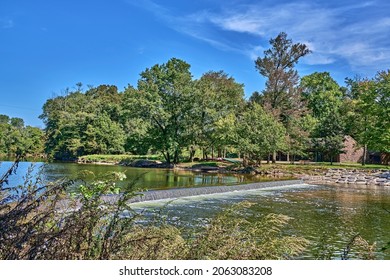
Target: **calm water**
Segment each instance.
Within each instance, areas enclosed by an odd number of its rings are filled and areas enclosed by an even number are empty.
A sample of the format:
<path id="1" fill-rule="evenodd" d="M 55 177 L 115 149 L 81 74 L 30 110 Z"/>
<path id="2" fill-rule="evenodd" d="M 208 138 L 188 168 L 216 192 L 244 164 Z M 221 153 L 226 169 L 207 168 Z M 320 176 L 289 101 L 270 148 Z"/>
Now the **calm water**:
<path id="1" fill-rule="evenodd" d="M 248 175 L 225 174 L 203 173 L 179 170 L 134 168 L 118 166 L 86 164 L 66 163 L 39 163 L 21 162 L 18 167 L 17 174 L 10 178 L 10 185 L 14 185 L 23 184 L 26 175 L 31 168 L 31 174 L 35 175 L 39 173 L 41 178 L 48 181 L 54 181 L 63 178 L 67 178 L 76 179 L 82 177 L 88 180 L 97 180 L 103 178 L 108 174 L 112 172 L 123 172 L 127 178 L 123 181 L 117 184 L 124 184 L 136 181 L 138 186 L 144 189 L 151 189 L 156 190 L 161 189 L 202 186 L 236 184 L 246 182 L 252 182 L 267 179 Z M 0 174 L 3 174 L 13 163 L 5 161 L 0 163 Z"/>
<path id="2" fill-rule="evenodd" d="M 285 234 L 302 236 L 310 240 L 311 244 L 301 259 L 324 259 L 328 258 L 339 259 L 343 250 L 349 242 L 352 236 L 358 233 L 370 243 L 376 243 L 377 257 L 381 259 L 390 259 L 390 250 L 379 252 L 382 247 L 390 240 L 390 187 L 374 187 L 352 186 L 345 187 L 302 185 L 297 185 L 246 191 L 240 191 L 222 194 L 204 195 L 188 198 L 184 198 L 167 201 L 142 202 L 132 205 L 137 210 L 145 210 L 147 214 L 157 210 L 165 214 L 167 220 L 190 231 L 197 227 L 204 226 L 217 213 L 234 203 L 246 200 L 254 203 L 253 207 L 248 210 L 248 215 L 258 214 L 279 213 L 294 218 L 286 229 Z M 95 172 L 95 178 L 112 171 L 120 171 L 125 173 L 129 182 L 140 176 L 139 184 L 148 189 L 185 188 L 195 186 L 233 184 L 258 180 L 259 178 L 231 175 L 204 174 L 185 171 L 177 171 L 157 169 L 142 169 L 114 166 L 88 165 L 81 165 L 69 163 L 52 163 L 45 165 L 38 162 L 31 173 L 35 174 L 40 170 L 43 177 L 47 180 L 54 180 L 63 177 L 77 177 L 84 170 Z M 23 176 L 31 165 L 30 163 L 21 163 L 16 176 L 11 177 L 10 184 L 19 184 L 23 182 Z M 10 166 L 11 162 L 3 162 L 0 167 L 0 174 Z"/>

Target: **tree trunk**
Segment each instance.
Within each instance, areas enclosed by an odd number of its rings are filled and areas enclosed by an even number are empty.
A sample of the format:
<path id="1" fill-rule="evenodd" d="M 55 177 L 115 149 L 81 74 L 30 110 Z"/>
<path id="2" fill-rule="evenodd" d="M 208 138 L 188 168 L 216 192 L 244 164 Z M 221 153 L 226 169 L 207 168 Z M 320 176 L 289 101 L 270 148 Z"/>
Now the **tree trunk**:
<path id="1" fill-rule="evenodd" d="M 177 164 L 179 161 L 179 151 L 176 149 L 174 153 L 174 162 L 172 163 Z"/>
<path id="2" fill-rule="evenodd" d="M 243 166 L 246 167 L 248 166 L 248 161 L 245 154 L 243 156 Z"/>
<path id="3" fill-rule="evenodd" d="M 192 162 L 193 162 L 194 157 L 195 153 L 195 148 L 194 150 L 193 146 L 191 146 L 189 151 L 190 153 L 189 161 Z"/>
<path id="4" fill-rule="evenodd" d="M 164 157 L 165 158 L 168 165 L 171 163 L 171 160 L 169 152 L 167 150 L 166 155 L 163 151 Z"/>
<path id="5" fill-rule="evenodd" d="M 270 160 L 271 156 L 268 152 L 267 160 L 267 164 L 270 164 Z"/>
<path id="6" fill-rule="evenodd" d="M 290 160 L 290 155 L 288 151 L 287 153 L 287 157 L 286 161 L 289 162 Z"/>
<path id="7" fill-rule="evenodd" d="M 272 155 L 272 163 L 275 164 L 276 162 L 276 151 L 274 151 Z"/>
<path id="8" fill-rule="evenodd" d="M 362 165 L 365 166 L 366 162 L 367 158 L 366 160 L 367 154 L 367 144 L 364 144 L 363 151 Z"/>

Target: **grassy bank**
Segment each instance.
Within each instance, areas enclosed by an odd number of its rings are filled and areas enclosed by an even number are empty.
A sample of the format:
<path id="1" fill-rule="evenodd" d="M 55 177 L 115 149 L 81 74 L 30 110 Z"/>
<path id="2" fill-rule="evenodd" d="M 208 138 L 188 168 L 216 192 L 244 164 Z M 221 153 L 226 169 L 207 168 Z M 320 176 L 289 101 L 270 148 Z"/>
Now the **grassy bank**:
<path id="1" fill-rule="evenodd" d="M 274 164 L 268 164 L 264 161 L 261 166 L 254 167 L 254 169 L 260 173 L 273 172 L 277 171 L 289 174 L 315 174 L 322 173 L 329 169 L 339 168 L 348 169 L 371 170 L 377 169 L 386 170 L 390 170 L 390 166 L 386 165 L 372 164 L 367 164 L 364 166 L 358 163 L 335 163 L 331 164 L 330 162 L 297 162 L 293 163 L 280 161 Z M 83 163 L 100 163 L 113 164 L 130 163 L 136 160 L 141 160 L 139 159 L 164 161 L 164 158 L 160 155 L 132 155 L 122 154 L 120 155 L 87 155 L 79 157 L 78 162 Z M 194 167 L 201 166 L 217 167 L 228 170 L 235 171 L 242 167 L 240 163 L 240 159 L 213 160 L 190 162 L 181 162 L 175 166 L 179 168 L 189 169 Z"/>
<path id="2" fill-rule="evenodd" d="M 121 162 L 131 162 L 135 160 L 141 159 L 152 160 L 160 160 L 164 159 L 161 156 L 157 155 L 130 155 L 126 154 L 114 155 L 107 155 L 103 154 L 101 155 L 87 155 L 79 157 L 78 160 L 80 162 L 101 163 L 108 163 L 117 164 Z"/>

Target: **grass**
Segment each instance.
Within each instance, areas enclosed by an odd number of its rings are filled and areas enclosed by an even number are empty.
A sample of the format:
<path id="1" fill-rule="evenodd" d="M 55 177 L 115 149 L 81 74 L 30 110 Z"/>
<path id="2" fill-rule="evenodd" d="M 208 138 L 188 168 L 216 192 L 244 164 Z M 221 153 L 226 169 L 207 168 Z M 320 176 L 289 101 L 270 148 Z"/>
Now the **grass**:
<path id="1" fill-rule="evenodd" d="M 96 154 L 94 155 L 87 155 L 79 157 L 80 162 L 81 161 L 94 162 L 105 162 L 112 163 L 127 162 L 131 162 L 138 159 L 155 160 L 160 160 L 163 158 L 159 155 L 130 155 L 126 154 L 114 155 Z"/>
<path id="2" fill-rule="evenodd" d="M 295 174 L 293 173 L 316 174 L 324 172 L 328 169 L 337 168 L 371 170 L 375 169 L 390 170 L 390 166 L 386 165 L 372 164 L 367 164 L 364 166 L 358 163 L 336 163 L 330 164 L 330 162 L 312 162 L 305 164 L 297 162 L 294 165 L 289 162 L 278 162 L 275 164 L 268 164 L 263 162 L 261 166 L 255 168 L 260 171 L 273 171 L 277 170 L 286 173 Z M 80 157 L 79 160 L 88 162 L 101 163 L 110 163 L 114 164 L 123 163 L 130 163 L 138 159 L 157 160 L 164 160 L 162 156 L 158 155 L 133 155 L 124 154 L 120 155 L 88 155 Z M 183 168 L 190 168 L 196 165 L 215 167 L 220 167 L 228 169 L 239 167 L 239 160 L 235 159 L 235 163 L 227 161 L 213 161 L 213 160 L 194 162 L 181 162 L 176 166 Z"/>

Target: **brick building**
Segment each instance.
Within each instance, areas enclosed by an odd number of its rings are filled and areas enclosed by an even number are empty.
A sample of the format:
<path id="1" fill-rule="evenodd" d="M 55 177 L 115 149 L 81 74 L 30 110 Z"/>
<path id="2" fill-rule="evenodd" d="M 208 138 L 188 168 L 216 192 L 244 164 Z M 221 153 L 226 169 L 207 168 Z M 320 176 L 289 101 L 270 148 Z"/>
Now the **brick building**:
<path id="1" fill-rule="evenodd" d="M 338 162 L 351 163 L 360 163 L 362 162 L 364 150 L 363 147 L 359 147 L 356 141 L 350 136 L 345 136 L 344 139 L 344 150 L 343 148 L 344 153 L 338 155 L 337 160 Z M 380 164 L 388 165 L 390 162 L 390 153 L 384 153 L 372 151 L 367 151 L 366 160 L 367 163 Z"/>
<path id="2" fill-rule="evenodd" d="M 357 142 L 350 136 L 348 136 L 348 135 L 344 137 L 344 150 L 343 148 L 344 153 L 338 155 L 337 161 L 339 162 L 343 162 L 360 163 L 362 162 L 364 150 L 363 148 L 358 146 Z"/>

